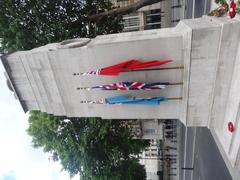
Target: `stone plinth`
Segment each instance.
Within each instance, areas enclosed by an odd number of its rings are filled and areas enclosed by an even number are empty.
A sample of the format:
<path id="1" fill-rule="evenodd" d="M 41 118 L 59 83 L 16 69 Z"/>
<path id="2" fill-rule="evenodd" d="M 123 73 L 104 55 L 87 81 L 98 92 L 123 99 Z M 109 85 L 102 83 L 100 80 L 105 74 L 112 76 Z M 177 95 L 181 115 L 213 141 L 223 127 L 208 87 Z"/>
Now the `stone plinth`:
<path id="1" fill-rule="evenodd" d="M 2 56 L 2 61 L 7 71 L 7 74 L 18 97 L 25 111 L 32 110 L 38 110 L 57 115 L 65 115 L 71 117 L 94 117 L 127 119 L 131 118 L 138 119 L 179 119 L 185 124 L 189 126 L 218 126 L 218 123 L 225 113 L 231 79 L 233 75 L 234 66 L 236 55 L 236 50 L 238 45 L 239 21 L 225 18 L 217 19 L 205 17 L 197 19 L 181 21 L 177 27 L 173 28 L 99 36 L 93 40 L 85 39 L 70 40 L 60 43 L 51 44 L 28 51 L 18 52 L 8 55 Z M 160 71 L 130 72 L 124 73 L 116 77 L 96 76 L 72 76 L 76 72 L 83 72 L 100 68 L 125 61 L 132 59 L 146 60 L 161 59 L 171 59 L 175 61 L 162 67 L 172 67 L 183 66 L 185 69 L 176 69 Z M 122 81 L 163 82 L 183 82 L 183 85 L 171 86 L 163 90 L 145 91 L 95 91 L 77 90 L 76 87 L 91 87 L 97 85 L 119 82 Z M 80 101 L 89 100 L 95 100 L 122 94 L 130 94 L 139 97 L 164 96 L 169 97 L 182 97 L 182 100 L 167 101 L 158 106 L 126 105 L 111 105 L 81 104 Z"/>

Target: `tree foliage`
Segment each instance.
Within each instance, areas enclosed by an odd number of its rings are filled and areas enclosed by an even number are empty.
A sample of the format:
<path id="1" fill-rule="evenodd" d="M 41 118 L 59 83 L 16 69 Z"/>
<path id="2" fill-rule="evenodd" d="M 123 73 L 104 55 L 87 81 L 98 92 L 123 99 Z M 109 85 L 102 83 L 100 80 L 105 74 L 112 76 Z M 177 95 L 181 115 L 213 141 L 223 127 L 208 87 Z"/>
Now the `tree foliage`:
<path id="1" fill-rule="evenodd" d="M 108 16 L 94 22 L 89 20 L 88 17 L 94 14 L 112 9 L 112 5 L 109 0 L 46 0 L 42 1 L 34 0 L 0 0 L 0 38 L 2 38 L 2 51 L 12 52 L 18 50 L 26 50 L 52 42 L 56 42 L 72 38 L 83 37 L 95 37 L 96 35 L 120 32 L 122 28 L 121 21 L 121 16 Z"/>
<path id="2" fill-rule="evenodd" d="M 62 117 L 57 117 L 36 111 L 30 112 L 28 134 L 32 136 L 32 140 L 34 147 L 43 147 L 43 150 L 52 154 L 52 159 L 56 161 L 60 160 L 64 170 L 66 170 L 73 176 L 79 173 L 83 179 L 136 179 L 140 180 L 145 178 L 146 174 L 143 166 L 139 164 L 137 159 L 134 156 L 137 155 L 145 148 L 149 145 L 148 141 L 133 139 L 131 133 L 131 129 L 124 125 L 126 121 L 120 120 L 104 120 L 97 118 L 76 118 L 66 119 Z"/>
<path id="3" fill-rule="evenodd" d="M 19 50 L 27 50 L 50 43 L 78 37 L 88 37 L 92 38 L 98 35 L 121 32 L 123 28 L 122 22 L 122 15 L 128 14 L 135 11 L 144 6 L 153 4 L 164 0 L 140 0 L 130 6 L 119 8 L 114 8 L 110 0 L 46 0 L 42 1 L 34 0 L 0 0 L 0 35 L 2 47 L 0 47 L 0 52 L 11 52 Z"/>

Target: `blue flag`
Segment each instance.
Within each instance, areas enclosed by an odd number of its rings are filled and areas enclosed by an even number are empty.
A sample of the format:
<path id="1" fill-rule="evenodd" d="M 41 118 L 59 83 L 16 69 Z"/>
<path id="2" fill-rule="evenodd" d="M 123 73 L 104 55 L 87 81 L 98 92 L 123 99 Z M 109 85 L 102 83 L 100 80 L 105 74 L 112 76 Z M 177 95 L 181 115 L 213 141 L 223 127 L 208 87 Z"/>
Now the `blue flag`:
<path id="1" fill-rule="evenodd" d="M 138 98 L 122 95 L 124 96 L 118 96 L 107 98 L 105 99 L 105 103 L 108 104 L 131 104 L 148 105 L 158 105 L 162 102 L 160 101 L 164 101 L 168 100 L 164 97 L 156 97 L 141 99 L 136 99 Z"/>

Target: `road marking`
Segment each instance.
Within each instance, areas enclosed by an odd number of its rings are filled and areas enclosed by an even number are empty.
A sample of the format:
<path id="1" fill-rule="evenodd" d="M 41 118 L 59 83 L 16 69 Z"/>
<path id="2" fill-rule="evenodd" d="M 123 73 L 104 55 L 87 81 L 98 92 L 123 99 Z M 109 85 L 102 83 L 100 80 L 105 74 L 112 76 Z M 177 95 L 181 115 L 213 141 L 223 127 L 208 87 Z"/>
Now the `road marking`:
<path id="1" fill-rule="evenodd" d="M 187 134 L 188 128 L 186 125 L 185 132 L 185 138 L 184 151 L 184 167 L 186 167 L 186 159 L 187 147 L 186 149 L 187 143 Z M 185 180 L 186 175 L 186 171 L 184 171 L 183 176 L 183 180 Z"/>
<path id="2" fill-rule="evenodd" d="M 207 0 L 205 0 L 204 9 L 204 14 L 207 14 L 206 10 L 207 8 Z"/>
<path id="3" fill-rule="evenodd" d="M 193 0 L 193 4 L 192 13 L 192 19 L 194 19 L 195 7 L 195 0 Z"/>
<path id="4" fill-rule="evenodd" d="M 183 13 L 183 17 L 185 20 L 186 16 L 186 0 L 183 0 L 183 6 L 184 4 Z"/>
<path id="5" fill-rule="evenodd" d="M 196 140 L 196 133 L 197 135 L 196 131 L 197 133 L 197 129 L 198 128 L 194 127 L 194 133 L 193 146 L 192 160 L 192 167 L 194 167 L 194 160 L 195 162 L 194 156 L 195 152 Z M 193 180 L 193 170 L 191 173 L 191 180 Z"/>

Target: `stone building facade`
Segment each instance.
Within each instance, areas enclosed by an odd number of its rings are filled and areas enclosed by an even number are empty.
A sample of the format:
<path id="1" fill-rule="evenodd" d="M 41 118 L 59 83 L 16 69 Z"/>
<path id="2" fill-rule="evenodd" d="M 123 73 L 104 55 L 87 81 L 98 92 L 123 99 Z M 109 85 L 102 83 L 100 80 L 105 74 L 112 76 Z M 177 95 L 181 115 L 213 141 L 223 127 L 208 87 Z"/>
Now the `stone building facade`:
<path id="1" fill-rule="evenodd" d="M 141 8 L 136 12 L 126 15 L 123 16 L 123 20 L 124 30 L 125 32 L 143 30 L 154 29 L 170 27 L 174 26 L 182 19 L 184 19 L 184 1 L 182 0 L 173 0 L 169 1 L 162 1 L 158 3 Z M 137 2 L 138 0 L 112 0 L 113 5 L 116 7 L 125 7 Z"/>

